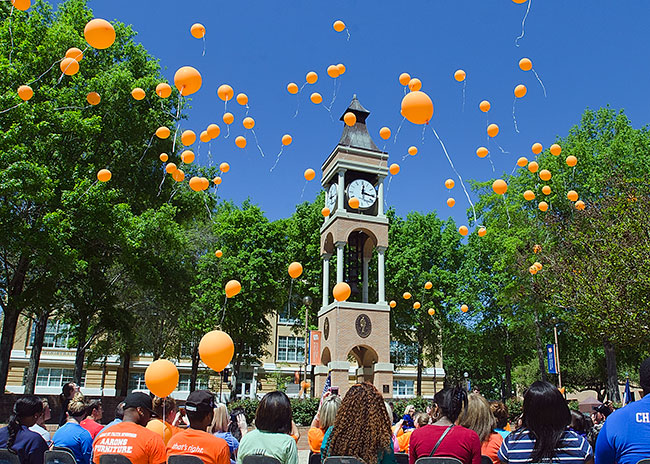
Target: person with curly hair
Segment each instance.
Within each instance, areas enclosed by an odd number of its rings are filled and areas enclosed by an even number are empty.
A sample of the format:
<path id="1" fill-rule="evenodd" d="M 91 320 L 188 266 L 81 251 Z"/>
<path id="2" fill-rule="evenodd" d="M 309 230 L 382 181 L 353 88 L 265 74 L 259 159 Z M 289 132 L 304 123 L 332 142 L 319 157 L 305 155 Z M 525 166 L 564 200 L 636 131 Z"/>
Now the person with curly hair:
<path id="1" fill-rule="evenodd" d="M 5 448 L 17 454 L 21 464 L 43 464 L 44 460 L 44 454 L 48 447 L 44 439 L 37 433 L 28 429 L 35 424 L 43 410 L 43 404 L 41 399 L 32 395 L 27 395 L 18 399 L 14 404 L 13 410 L 6 427 L 0 428 L 0 448 Z"/>
<path id="2" fill-rule="evenodd" d="M 321 461 L 331 456 L 353 456 L 361 460 L 366 464 L 396 464 L 393 448 L 391 421 L 382 396 L 372 384 L 366 382 L 352 386 L 346 394 L 336 415 L 334 425 L 329 428 L 324 436 L 321 448 Z"/>
<path id="3" fill-rule="evenodd" d="M 495 431 L 496 420 L 486 399 L 478 393 L 473 393 L 469 395 L 467 407 L 461 413 L 458 420 L 458 424 L 476 432 L 481 442 L 481 454 L 490 458 L 494 464 L 499 464 L 498 451 L 503 441 L 503 437 L 499 433 Z"/>
<path id="4" fill-rule="evenodd" d="M 460 385 L 452 388 L 445 388 L 434 395 L 434 404 L 431 413 L 434 423 L 417 429 L 412 434 L 410 439 L 409 458 L 410 464 L 414 464 L 419 457 L 440 456 L 453 457 L 460 460 L 464 464 L 480 464 L 481 458 L 481 444 L 478 434 L 474 431 L 455 424 L 468 402 L 467 393 Z"/>

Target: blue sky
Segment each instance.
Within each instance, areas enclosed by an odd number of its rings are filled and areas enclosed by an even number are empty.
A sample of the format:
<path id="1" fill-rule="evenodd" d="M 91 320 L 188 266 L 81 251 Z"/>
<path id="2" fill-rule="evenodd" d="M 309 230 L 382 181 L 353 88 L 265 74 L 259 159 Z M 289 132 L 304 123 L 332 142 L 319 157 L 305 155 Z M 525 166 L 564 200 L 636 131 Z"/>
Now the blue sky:
<path id="1" fill-rule="evenodd" d="M 160 62 L 170 83 L 177 68 L 191 64 L 203 74 L 203 87 L 193 98 L 182 128 L 199 132 L 214 121 L 223 128 L 220 137 L 210 145 L 214 162 L 228 161 L 231 168 L 219 190 L 221 196 L 239 203 L 249 197 L 273 219 L 289 216 L 301 200 L 312 200 L 320 189 L 319 177 L 306 185 L 302 172 L 310 167 L 317 171 L 340 137 L 342 125 L 338 120 L 355 93 L 371 114 L 367 124 L 376 144 L 390 153 L 390 162 L 398 162 L 403 170 L 391 180 L 386 201 L 402 215 L 412 210 L 427 212 L 436 210 L 443 219 L 451 215 L 458 223 L 466 223 L 467 202 L 458 184 L 451 192 L 457 205 L 448 209 L 444 179 L 455 176 L 430 129 L 422 141 L 422 128 L 405 122 L 396 141 L 381 141 L 378 132 L 385 125 L 395 133 L 402 119 L 399 112 L 403 89 L 397 78 L 404 71 L 421 80 L 436 109 L 431 123 L 443 139 L 458 170 L 465 179 L 487 180 L 511 171 L 518 156 L 533 157 L 529 147 L 536 141 L 547 147 L 577 123 L 584 109 L 608 105 L 624 109 L 637 128 L 648 123 L 650 107 L 650 62 L 647 58 L 647 26 L 650 10 L 646 0 L 607 1 L 533 0 L 520 47 L 514 46 L 527 5 L 517 5 L 510 0 L 314 1 L 176 1 L 90 0 L 95 16 L 132 24 L 137 38 Z M 227 106 L 236 116 L 229 139 L 221 119 L 225 107 L 215 91 L 224 82 L 249 96 L 250 114 L 256 121 L 255 132 L 266 157 L 261 156 L 250 133 L 240 125 L 245 112 L 234 100 Z M 489 160 L 476 157 L 476 147 L 486 144 L 485 115 L 478 110 L 478 103 L 485 98 L 491 102 L 490 121 L 499 124 L 501 130 L 495 141 L 509 153 L 503 154 L 493 142 L 488 147 L 496 170 L 493 174 Z M 326 73 L 327 65 L 344 63 L 348 71 L 342 76 L 332 114 L 309 101 L 310 93 L 318 91 L 329 106 L 335 83 Z M 307 71 L 319 73 L 318 83 L 306 86 L 300 97 L 300 112 L 294 120 L 297 98 L 286 91 L 287 82 L 304 83 Z M 517 63 L 524 55 L 531 59 L 548 92 L 546 99 L 533 74 L 519 70 Z M 515 132 L 512 115 L 513 89 L 519 82 L 528 86 L 528 94 L 515 105 L 520 133 Z M 206 27 L 206 54 L 202 57 L 203 43 L 190 35 L 189 27 L 197 21 Z M 270 172 L 285 132 L 293 135 L 293 145 L 286 147 L 276 170 Z M 462 111 L 462 85 L 453 79 L 454 70 L 461 68 L 467 72 L 465 105 Z M 335 32 L 331 26 L 336 19 L 344 20 L 351 35 Z M 247 135 L 248 147 L 243 151 L 233 144 L 236 135 Z M 208 163 L 207 146 L 201 145 L 197 162 Z M 418 155 L 402 160 L 410 144 L 419 147 Z"/>

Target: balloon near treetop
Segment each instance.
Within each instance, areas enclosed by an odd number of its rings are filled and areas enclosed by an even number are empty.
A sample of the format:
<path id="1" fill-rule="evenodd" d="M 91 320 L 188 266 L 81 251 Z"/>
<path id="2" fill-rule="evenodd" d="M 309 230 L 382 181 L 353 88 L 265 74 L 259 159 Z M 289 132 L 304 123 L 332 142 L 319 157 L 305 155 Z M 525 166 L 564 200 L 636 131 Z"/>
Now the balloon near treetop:
<path id="1" fill-rule="evenodd" d="M 31 99 L 32 98 L 34 93 L 31 87 L 26 85 L 21 85 L 18 89 L 17 91 L 18 95 L 23 101 L 27 101 Z"/>
<path id="2" fill-rule="evenodd" d="M 156 87 L 155 91 L 158 96 L 163 99 L 168 98 L 171 94 L 172 90 L 170 85 L 166 83 L 159 83 Z"/>
<path id="3" fill-rule="evenodd" d="M 150 392 L 159 397 L 164 398 L 170 395 L 177 388 L 179 379 L 179 373 L 177 367 L 170 361 L 164 359 L 160 359 L 151 363 L 147 368 L 145 372 L 145 383 Z"/>
<path id="4" fill-rule="evenodd" d="M 202 361 L 210 368 L 217 372 L 223 371 L 232 360 L 234 353 L 234 343 L 230 336 L 224 332 L 219 330 L 215 330 L 205 334 L 202 338 L 199 344 L 199 354 Z"/>
<path id="5" fill-rule="evenodd" d="M 227 298 L 231 298 L 235 296 L 240 293 L 241 289 L 241 284 L 236 280 L 231 280 L 229 281 L 228 281 L 225 287 L 225 293 Z"/>
<path id="6" fill-rule="evenodd" d="M 493 191 L 499 195 L 504 195 L 507 191 L 508 187 L 507 183 L 503 180 L 502 179 L 498 179 L 494 181 L 492 185 Z"/>
<path id="7" fill-rule="evenodd" d="M 184 97 L 195 93 L 202 87 L 202 77 L 198 70 L 190 66 L 183 66 L 177 70 L 174 76 L 174 84 Z"/>
<path id="8" fill-rule="evenodd" d="M 298 262 L 293 262 L 289 265 L 288 270 L 288 272 L 291 278 L 294 279 L 298 278 L 302 273 L 303 271 L 303 266 Z"/>
<path id="9" fill-rule="evenodd" d="M 403 98 L 401 104 L 401 114 L 410 122 L 416 124 L 428 124 L 434 113 L 433 103 L 430 97 L 425 93 L 421 91 L 414 91 L 406 94 Z"/>
<path id="10" fill-rule="evenodd" d="M 107 169 L 101 169 L 97 174 L 97 180 L 101 182 L 105 182 L 109 181 L 112 177 L 112 173 Z"/>
<path id="11" fill-rule="evenodd" d="M 107 20 L 96 18 L 90 21 L 85 25 L 84 32 L 84 36 L 88 44 L 95 49 L 105 49 L 109 47 L 114 43 L 116 36 L 114 28 Z"/>

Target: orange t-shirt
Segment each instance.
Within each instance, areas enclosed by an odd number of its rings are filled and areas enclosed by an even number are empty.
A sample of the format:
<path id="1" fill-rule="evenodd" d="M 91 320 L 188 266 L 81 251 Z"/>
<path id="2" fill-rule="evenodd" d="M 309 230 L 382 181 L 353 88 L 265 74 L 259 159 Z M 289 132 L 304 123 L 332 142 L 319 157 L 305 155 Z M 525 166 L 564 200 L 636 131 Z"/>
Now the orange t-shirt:
<path id="1" fill-rule="evenodd" d="M 493 432 L 486 441 L 481 444 L 481 454 L 490 458 L 493 462 L 493 464 L 499 464 L 500 462 L 497 454 L 503 442 L 503 437 L 499 433 Z"/>
<path id="2" fill-rule="evenodd" d="M 230 464 L 230 450 L 226 441 L 202 430 L 186 429 L 174 435 L 169 441 L 167 445 L 167 456 L 180 455 L 192 455 L 201 459 L 204 464 Z"/>
<path id="3" fill-rule="evenodd" d="M 120 454 L 128 458 L 132 464 L 162 464 L 166 462 L 166 457 L 165 446 L 160 436 L 148 429 L 132 422 L 122 422 L 112 426 L 104 431 L 98 434 L 93 444 L 93 463 L 99 464 L 101 455 L 106 454 Z"/>
<path id="4" fill-rule="evenodd" d="M 399 451 L 402 452 L 409 452 L 409 448 L 411 433 L 412 435 L 413 430 L 412 430 L 405 432 L 397 437 L 397 439 L 399 447 Z"/>
<path id="5" fill-rule="evenodd" d="M 166 446 L 171 437 L 182 430 L 178 427 L 172 425 L 165 421 L 158 419 L 152 419 L 147 424 L 146 428 L 161 436 Z"/>
<path id="6" fill-rule="evenodd" d="M 323 430 L 317 427 L 311 427 L 308 432 L 308 441 L 310 449 L 313 453 L 320 453 L 322 443 L 324 436 Z"/>

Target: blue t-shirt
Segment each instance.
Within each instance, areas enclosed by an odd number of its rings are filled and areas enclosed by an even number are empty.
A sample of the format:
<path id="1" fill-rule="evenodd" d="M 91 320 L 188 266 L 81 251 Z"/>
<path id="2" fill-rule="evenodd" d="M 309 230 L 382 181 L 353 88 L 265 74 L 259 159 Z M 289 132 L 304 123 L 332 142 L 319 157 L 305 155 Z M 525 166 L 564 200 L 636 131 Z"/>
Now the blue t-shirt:
<path id="1" fill-rule="evenodd" d="M 44 464 L 44 453 L 48 448 L 47 444 L 41 435 L 22 425 L 16 436 L 16 439 L 12 448 L 17 454 L 20 460 L 21 464 Z M 7 443 L 9 435 L 7 426 L 0 429 L 0 448 L 7 448 Z"/>
<path id="2" fill-rule="evenodd" d="M 633 402 L 609 415 L 605 421 L 596 441 L 596 451 L 595 456 L 596 464 L 610 464 L 615 462 L 619 464 L 636 464 L 639 460 L 650 457 L 650 394 L 638 401 Z"/>
<path id="3" fill-rule="evenodd" d="M 505 438 L 498 452 L 499 460 L 503 463 L 517 464 L 530 463 L 536 440 L 535 436 L 527 429 L 523 429 L 511 433 Z M 566 430 L 563 434 L 558 448 L 556 448 L 554 457 L 552 461 L 555 463 L 568 464 L 582 464 L 593 457 L 593 452 L 591 447 L 585 438 L 572 431 Z"/>
<path id="4" fill-rule="evenodd" d="M 231 457 L 231 462 L 235 462 L 235 453 L 239 446 L 239 441 L 229 432 L 217 432 L 213 434 L 217 437 L 224 439 L 227 443 L 230 451 Z"/>
<path id="5" fill-rule="evenodd" d="M 92 446 L 93 440 L 91 434 L 77 423 L 72 422 L 68 422 L 56 431 L 52 440 L 55 447 L 64 447 L 70 449 L 74 455 L 78 464 L 89 464 L 92 452 Z"/>
<path id="6" fill-rule="evenodd" d="M 414 429 L 415 427 L 414 420 L 412 416 L 408 414 L 405 414 L 402 419 L 403 420 L 402 427 L 403 430 L 406 431 L 410 429 Z"/>

